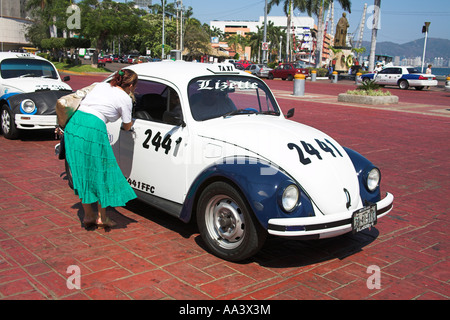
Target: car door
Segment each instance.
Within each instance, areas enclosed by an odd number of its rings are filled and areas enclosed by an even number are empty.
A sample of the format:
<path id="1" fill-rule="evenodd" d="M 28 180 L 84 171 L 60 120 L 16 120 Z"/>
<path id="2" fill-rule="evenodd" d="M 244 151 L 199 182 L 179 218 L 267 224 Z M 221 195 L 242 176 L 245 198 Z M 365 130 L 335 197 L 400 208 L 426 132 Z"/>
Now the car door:
<path id="1" fill-rule="evenodd" d="M 131 131 L 120 131 L 120 167 L 132 187 L 146 195 L 150 195 L 179 204 L 183 203 L 186 192 L 186 162 L 184 158 L 186 151 L 187 130 L 185 126 L 171 124 L 167 121 L 165 111 L 171 111 L 177 113 L 182 117 L 181 105 L 174 103 L 181 95 L 176 88 L 161 82 L 139 80 L 136 90 L 136 104 L 134 114 L 136 119 Z"/>
<path id="2" fill-rule="evenodd" d="M 402 68 L 391 68 L 391 73 L 389 77 L 388 84 L 389 85 L 397 86 L 398 82 L 398 81 L 402 76 Z"/>
<path id="3" fill-rule="evenodd" d="M 375 77 L 375 82 L 380 85 L 386 85 L 388 81 L 388 79 L 390 72 L 390 68 L 385 68 L 377 73 Z"/>

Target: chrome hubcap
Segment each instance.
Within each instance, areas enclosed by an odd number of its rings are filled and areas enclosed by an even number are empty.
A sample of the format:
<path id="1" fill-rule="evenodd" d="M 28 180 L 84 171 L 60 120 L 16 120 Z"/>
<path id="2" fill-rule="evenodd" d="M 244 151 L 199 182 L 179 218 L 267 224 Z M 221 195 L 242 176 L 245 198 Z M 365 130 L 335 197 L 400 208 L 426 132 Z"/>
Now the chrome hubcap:
<path id="1" fill-rule="evenodd" d="M 214 197 L 207 203 L 205 219 L 209 235 L 223 248 L 230 249 L 237 247 L 241 243 L 244 236 L 245 224 L 244 218 L 240 208 L 233 200 L 226 196 L 222 195 L 219 195 Z"/>

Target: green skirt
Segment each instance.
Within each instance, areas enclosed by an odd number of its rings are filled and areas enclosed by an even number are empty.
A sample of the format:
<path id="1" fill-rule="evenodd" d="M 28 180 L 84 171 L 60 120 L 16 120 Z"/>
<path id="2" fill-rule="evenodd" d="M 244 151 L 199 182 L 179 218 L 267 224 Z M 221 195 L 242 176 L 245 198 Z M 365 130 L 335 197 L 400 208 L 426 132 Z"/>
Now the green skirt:
<path id="1" fill-rule="evenodd" d="M 130 200 L 136 198 L 136 194 L 130 186 L 117 163 L 111 146 L 108 137 L 106 126 L 102 120 L 95 116 L 78 110 L 71 118 L 66 127 L 64 134 L 66 153 L 66 158 L 70 168 L 72 176 L 75 194 L 79 196 L 82 203 L 88 204 L 96 202 L 100 203 L 101 207 L 105 208 L 109 206 L 114 207 L 123 206 Z"/>

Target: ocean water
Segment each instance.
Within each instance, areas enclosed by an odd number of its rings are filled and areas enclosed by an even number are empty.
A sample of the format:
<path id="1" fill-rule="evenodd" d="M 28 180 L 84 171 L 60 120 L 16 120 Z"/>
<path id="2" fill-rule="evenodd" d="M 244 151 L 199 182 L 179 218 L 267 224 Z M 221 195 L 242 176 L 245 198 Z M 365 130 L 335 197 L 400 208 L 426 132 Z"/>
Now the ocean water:
<path id="1" fill-rule="evenodd" d="M 432 67 L 432 73 L 437 76 L 450 76 L 450 68 L 436 68 Z M 424 66 L 424 73 L 426 69 Z"/>

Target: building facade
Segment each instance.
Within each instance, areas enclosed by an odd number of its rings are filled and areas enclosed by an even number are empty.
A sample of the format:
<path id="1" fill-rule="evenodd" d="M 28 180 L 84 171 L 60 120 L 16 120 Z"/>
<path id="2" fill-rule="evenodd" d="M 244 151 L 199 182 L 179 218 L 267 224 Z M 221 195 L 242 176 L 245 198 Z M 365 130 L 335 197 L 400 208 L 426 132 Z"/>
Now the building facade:
<path id="1" fill-rule="evenodd" d="M 30 44 L 25 36 L 27 26 L 32 23 L 25 10 L 26 0 L 0 0 L 0 51 L 10 51 L 17 50 L 23 47 L 29 46 Z"/>
<path id="2" fill-rule="evenodd" d="M 315 36 L 317 28 L 314 23 L 314 19 L 308 16 L 300 17 L 293 16 L 291 22 L 292 45 L 291 49 L 297 60 L 301 60 L 307 63 L 313 63 L 314 57 L 310 54 L 315 50 L 316 42 Z M 254 32 L 258 32 L 258 28 L 262 28 L 264 24 L 264 16 L 260 16 L 258 21 L 230 20 L 221 21 L 217 20 L 210 21 L 210 27 L 220 29 L 226 36 L 230 36 L 238 34 L 244 37 L 247 33 Z M 279 27 L 283 30 L 286 30 L 287 24 L 287 16 L 268 16 L 267 19 L 268 23 L 272 22 L 275 27 Z M 324 60 L 329 59 L 330 55 L 329 47 L 332 41 L 332 35 L 327 34 L 324 38 L 323 55 Z"/>

